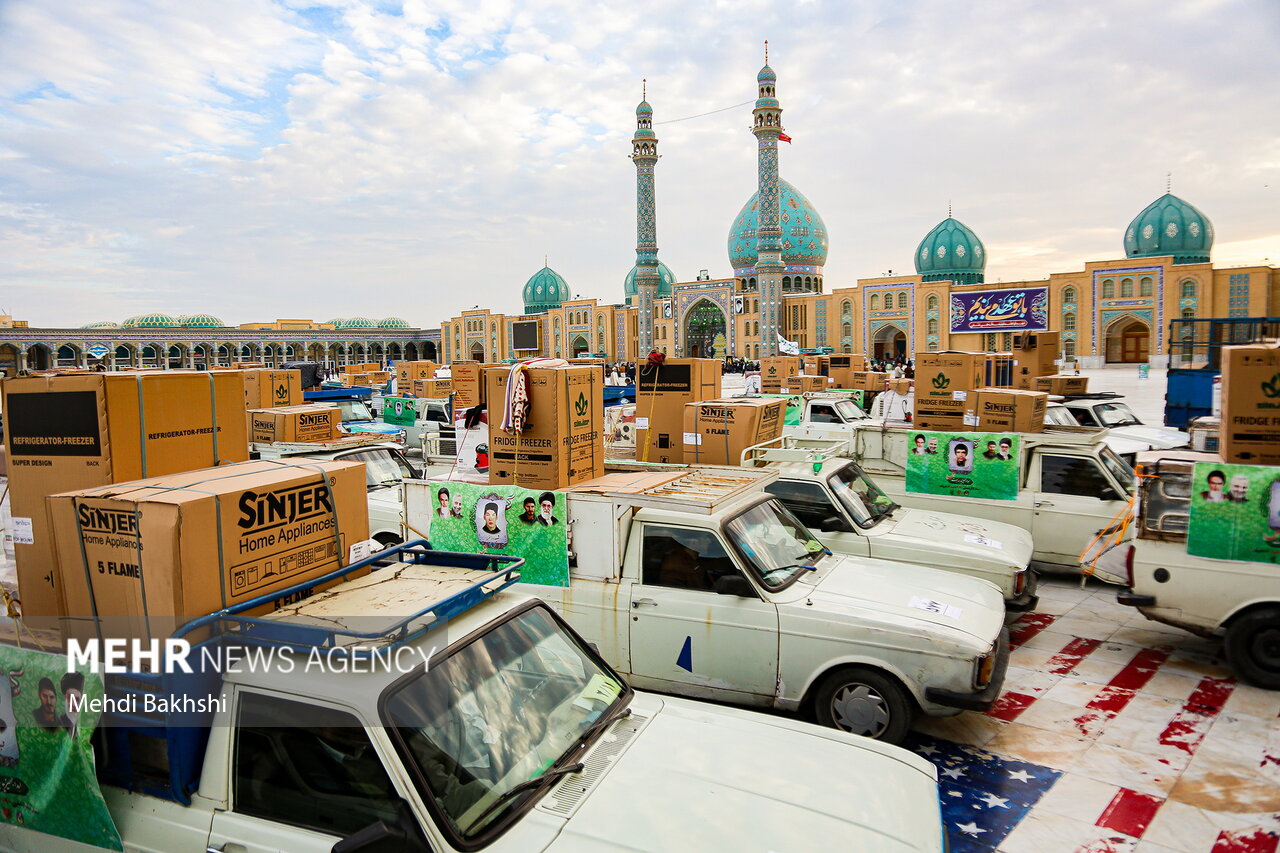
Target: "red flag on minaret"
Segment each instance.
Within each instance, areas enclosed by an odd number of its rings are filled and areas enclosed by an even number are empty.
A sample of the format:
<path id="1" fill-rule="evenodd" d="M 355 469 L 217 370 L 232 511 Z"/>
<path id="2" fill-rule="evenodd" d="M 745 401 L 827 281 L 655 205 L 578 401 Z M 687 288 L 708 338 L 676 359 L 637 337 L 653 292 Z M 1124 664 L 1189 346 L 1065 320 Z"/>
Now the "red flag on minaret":
<path id="1" fill-rule="evenodd" d="M 780 131 L 778 135 L 779 141 L 790 143 L 792 142 L 792 138 L 784 132 Z"/>

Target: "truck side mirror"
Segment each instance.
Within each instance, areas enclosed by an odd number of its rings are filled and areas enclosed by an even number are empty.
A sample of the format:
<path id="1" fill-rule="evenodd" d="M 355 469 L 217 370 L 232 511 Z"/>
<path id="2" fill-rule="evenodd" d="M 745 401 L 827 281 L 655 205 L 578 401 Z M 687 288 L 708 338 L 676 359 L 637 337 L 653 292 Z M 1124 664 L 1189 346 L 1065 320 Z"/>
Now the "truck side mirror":
<path id="1" fill-rule="evenodd" d="M 740 574 L 735 572 L 718 577 L 715 583 L 715 593 L 722 595 L 729 595 L 747 598 L 758 598 L 757 594 L 749 582 Z"/>
<path id="2" fill-rule="evenodd" d="M 331 847 L 331 853 L 431 853 L 431 849 L 422 834 L 408 804 L 402 798 L 398 801 L 396 821 L 389 824 L 385 819 L 377 821 L 338 841 Z"/>
<path id="3" fill-rule="evenodd" d="M 1121 500 L 1121 496 L 1117 494 L 1115 490 L 1111 487 L 1107 486 L 1108 487 L 1103 487 L 1099 494 L 1100 500 L 1107 501 L 1116 501 Z"/>
<path id="4" fill-rule="evenodd" d="M 823 532 L 849 532 L 850 529 L 847 523 L 841 518 L 837 516 L 830 516 L 823 519 L 819 525 L 819 529 Z"/>

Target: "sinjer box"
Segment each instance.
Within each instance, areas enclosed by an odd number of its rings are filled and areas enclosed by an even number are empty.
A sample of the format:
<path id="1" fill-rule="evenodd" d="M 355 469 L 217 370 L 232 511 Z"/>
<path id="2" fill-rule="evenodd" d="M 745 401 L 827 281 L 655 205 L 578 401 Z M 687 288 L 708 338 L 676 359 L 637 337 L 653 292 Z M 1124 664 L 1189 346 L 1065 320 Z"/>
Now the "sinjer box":
<path id="1" fill-rule="evenodd" d="M 756 444 L 781 437 L 787 400 L 781 399 L 769 399 L 753 397 L 712 400 L 686 404 L 684 411 L 684 461 L 689 464 L 740 465 L 743 451 Z"/>
<path id="2" fill-rule="evenodd" d="M 1005 388 L 981 388 L 969 395 L 975 406 L 966 413 L 966 426 L 981 432 L 1008 432 L 1031 433 L 1043 431 L 1048 395 L 1044 392 Z"/>
<path id="3" fill-rule="evenodd" d="M 332 404 L 305 404 L 296 406 L 253 410 L 249 412 L 251 423 L 251 441 L 264 443 L 295 442 L 326 442 L 340 435 L 338 427 L 341 422 L 341 410 Z"/>

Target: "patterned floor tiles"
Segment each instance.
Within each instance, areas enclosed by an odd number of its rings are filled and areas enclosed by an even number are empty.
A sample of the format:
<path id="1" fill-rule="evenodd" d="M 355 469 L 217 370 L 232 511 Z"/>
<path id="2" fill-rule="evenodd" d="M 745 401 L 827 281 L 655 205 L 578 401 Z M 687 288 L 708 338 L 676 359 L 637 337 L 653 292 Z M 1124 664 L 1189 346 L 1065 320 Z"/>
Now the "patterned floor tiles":
<path id="1" fill-rule="evenodd" d="M 1096 853 L 1280 853 L 1280 694 L 1237 683 L 1222 659 L 1220 644 L 1151 622 L 1115 603 L 1115 587 L 1052 576 L 1041 583 L 1042 607 L 1015 620 L 1010 626 L 1012 651 L 1004 691 L 990 712 L 919 721 L 908 745 L 938 766 L 942 809 L 952 851 L 1084 851 Z"/>

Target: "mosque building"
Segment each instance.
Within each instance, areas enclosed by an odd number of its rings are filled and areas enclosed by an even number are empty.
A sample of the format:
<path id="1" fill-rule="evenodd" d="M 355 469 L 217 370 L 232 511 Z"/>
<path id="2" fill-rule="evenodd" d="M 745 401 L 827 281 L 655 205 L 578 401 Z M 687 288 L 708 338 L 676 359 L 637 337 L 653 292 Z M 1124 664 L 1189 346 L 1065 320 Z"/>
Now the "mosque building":
<path id="1" fill-rule="evenodd" d="M 1049 330 L 1061 332 L 1061 358 L 1091 368 L 1113 363 L 1166 364 L 1170 320 L 1200 317 L 1254 317 L 1280 314 L 1280 267 L 1261 265 L 1215 268 L 1210 257 L 1215 235 L 1211 220 L 1191 204 L 1168 191 L 1139 212 L 1123 233 L 1124 257 L 1087 261 L 1081 270 L 1051 273 L 1047 279 L 986 284 L 987 250 L 976 232 L 950 214 L 926 233 L 913 254 L 915 273 L 859 279 L 853 286 L 827 288 L 823 272 L 829 249 L 827 229 L 819 212 L 802 192 L 779 175 L 778 141 L 787 141 L 776 91 L 777 77 L 767 61 L 758 74 L 752 133 L 756 139 L 758 188 L 731 223 L 726 244 L 731 275 L 713 278 L 703 270 L 694 280 L 680 281 L 658 257 L 656 218 L 656 171 L 658 142 L 647 97 L 637 106 L 631 157 L 636 169 L 637 258 L 623 282 L 622 304 L 574 297 L 564 277 L 546 265 L 525 283 L 523 315 L 502 315 L 479 307 L 441 324 L 441 346 L 444 359 L 499 361 L 537 356 L 574 357 L 588 355 L 619 361 L 634 360 L 655 349 L 676 357 L 757 358 L 777 353 L 781 341 L 812 352 L 848 352 L 883 358 L 940 350 L 1008 351 L 1017 332 Z"/>

